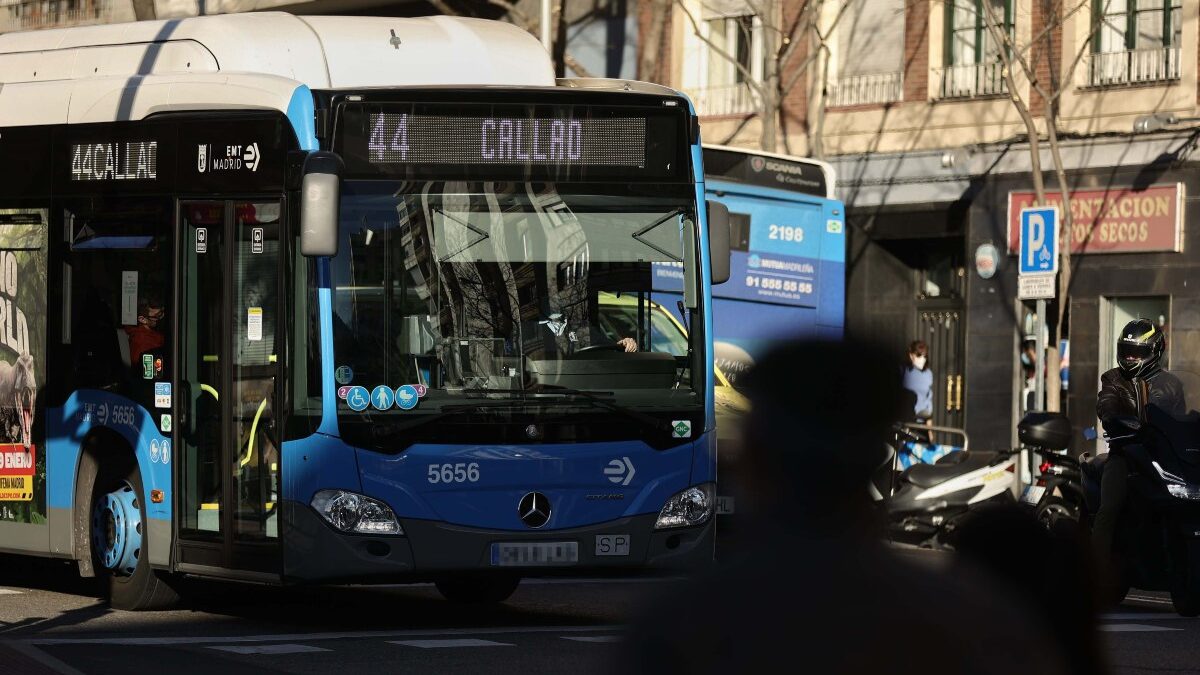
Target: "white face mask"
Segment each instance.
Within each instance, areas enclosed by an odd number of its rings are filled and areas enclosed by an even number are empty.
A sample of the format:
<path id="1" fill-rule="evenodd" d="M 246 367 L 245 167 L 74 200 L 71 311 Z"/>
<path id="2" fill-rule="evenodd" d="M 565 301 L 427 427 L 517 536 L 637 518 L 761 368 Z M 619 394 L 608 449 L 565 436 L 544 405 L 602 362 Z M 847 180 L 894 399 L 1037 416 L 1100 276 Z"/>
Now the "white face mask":
<path id="1" fill-rule="evenodd" d="M 927 357 L 923 356 L 912 356 L 912 362 L 914 367 L 919 370 L 923 370 L 925 368 Z"/>

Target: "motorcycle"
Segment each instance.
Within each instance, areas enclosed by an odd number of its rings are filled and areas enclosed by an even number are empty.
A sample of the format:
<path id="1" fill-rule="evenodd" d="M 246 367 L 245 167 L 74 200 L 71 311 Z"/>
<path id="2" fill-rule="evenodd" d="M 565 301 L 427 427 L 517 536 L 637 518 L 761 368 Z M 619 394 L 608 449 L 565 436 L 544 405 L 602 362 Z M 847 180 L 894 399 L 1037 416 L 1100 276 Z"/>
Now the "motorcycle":
<path id="1" fill-rule="evenodd" d="M 1078 525 L 1085 510 L 1081 465 L 1078 459 L 1065 453 L 1070 441 L 1071 427 L 1068 418 L 1060 413 L 1030 412 L 1018 424 L 1019 451 L 1026 451 L 1041 459 L 1039 470 L 1032 484 L 1026 487 L 1019 502 L 1033 509 L 1039 522 L 1051 530 L 1063 525 Z"/>
<path id="2" fill-rule="evenodd" d="M 1129 469 L 1127 496 L 1114 533 L 1113 568 L 1119 576 L 1117 599 L 1122 599 L 1130 587 L 1169 591 L 1177 614 L 1190 617 L 1200 615 L 1200 413 L 1194 410 L 1182 416 L 1173 415 L 1156 404 L 1143 405 L 1141 416 L 1107 420 L 1106 439 L 1126 457 Z M 1109 454 L 1086 460 L 1083 465 L 1084 490 L 1089 522 L 1093 522 L 1100 504 L 1100 480 Z M 1200 392 L 1200 378 L 1189 376 L 1181 379 L 1187 399 L 1194 404 L 1196 400 L 1192 395 Z"/>
<path id="3" fill-rule="evenodd" d="M 980 452 L 968 450 L 966 441 L 963 448 L 945 452 L 933 463 L 916 462 L 900 470 L 903 454 L 923 450 L 931 444 L 902 426 L 896 426 L 887 461 L 880 467 L 889 475 L 886 497 L 877 482 L 871 484 L 871 495 L 887 515 L 889 538 L 895 542 L 929 548 L 952 548 L 953 534 L 960 521 L 972 508 L 984 503 L 1013 500 L 1013 487 L 1016 478 L 1017 454 L 1009 452 Z M 934 431 L 948 431 L 963 433 L 956 430 L 933 428 Z"/>

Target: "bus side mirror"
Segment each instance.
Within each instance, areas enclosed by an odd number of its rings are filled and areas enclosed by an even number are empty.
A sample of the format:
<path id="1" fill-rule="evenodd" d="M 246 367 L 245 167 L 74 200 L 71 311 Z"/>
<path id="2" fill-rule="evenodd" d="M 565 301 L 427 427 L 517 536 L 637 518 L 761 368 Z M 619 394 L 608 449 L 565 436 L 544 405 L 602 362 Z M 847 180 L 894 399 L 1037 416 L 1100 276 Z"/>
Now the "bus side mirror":
<path id="1" fill-rule="evenodd" d="M 711 200 L 706 200 L 708 230 L 710 247 L 711 275 L 711 283 L 715 285 L 725 283 L 730 278 L 730 221 L 728 207 L 722 203 Z"/>
<path id="2" fill-rule="evenodd" d="M 343 164 L 338 154 L 325 151 L 317 151 L 308 155 L 304 163 L 301 185 L 300 216 L 300 252 L 308 257 L 331 257 L 337 255 L 340 190 L 340 183 Z"/>

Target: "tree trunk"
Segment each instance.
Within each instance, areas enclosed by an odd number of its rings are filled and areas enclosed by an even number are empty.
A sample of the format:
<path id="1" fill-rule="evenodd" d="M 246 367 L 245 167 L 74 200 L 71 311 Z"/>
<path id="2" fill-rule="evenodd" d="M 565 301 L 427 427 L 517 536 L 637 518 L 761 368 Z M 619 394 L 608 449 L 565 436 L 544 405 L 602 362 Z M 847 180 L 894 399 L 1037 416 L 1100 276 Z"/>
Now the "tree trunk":
<path id="1" fill-rule="evenodd" d="M 1055 365 L 1059 362 L 1060 355 L 1058 349 L 1063 333 L 1063 326 L 1069 301 L 1069 294 L 1071 274 L 1071 249 L 1073 219 L 1071 211 L 1071 195 L 1062 159 L 1056 130 L 1057 106 L 1053 104 L 1047 106 L 1047 123 L 1048 143 L 1062 201 L 1059 243 L 1059 272 L 1056 303 L 1057 311 L 1053 344 L 1050 349 Z M 1061 372 L 1057 366 L 1053 371 L 1047 371 L 1047 410 L 1054 412 L 1061 412 Z M 1051 363 L 1048 357 L 1047 364 Z"/>
<path id="2" fill-rule="evenodd" d="M 649 9 L 649 20 L 646 24 L 646 30 L 639 38 L 639 55 L 637 75 L 638 79 L 645 81 L 656 81 L 661 82 L 668 79 L 660 70 L 663 37 L 668 17 L 674 0 L 641 0 L 648 3 Z"/>
<path id="3" fill-rule="evenodd" d="M 557 0 L 553 5 L 554 44 L 551 51 L 554 60 L 556 77 L 562 78 L 566 76 L 567 22 L 565 18 L 566 10 L 566 0 Z"/>
<path id="4" fill-rule="evenodd" d="M 135 19 L 139 21 L 156 19 L 156 11 L 155 0 L 132 0 L 132 3 L 135 15 Z"/>
<path id="5" fill-rule="evenodd" d="M 812 119 L 809 125 L 809 156 L 818 159 L 824 159 L 825 153 L 823 140 L 826 105 L 826 95 L 830 63 L 829 55 L 823 43 L 819 42 L 812 47 L 821 51 L 817 70 L 818 76 L 814 78 L 809 88 L 810 101 L 814 102 L 810 106 L 810 112 Z"/>
<path id="6" fill-rule="evenodd" d="M 777 138 L 779 126 L 779 119 L 784 93 L 780 89 L 780 77 L 778 57 L 778 33 L 773 28 L 777 16 L 764 16 L 760 18 L 763 24 L 762 36 L 763 52 L 766 56 L 763 66 L 762 93 L 760 120 L 762 127 L 760 146 L 763 151 L 777 152 L 778 146 Z M 772 14 L 776 14 L 779 10 L 773 2 L 766 5 Z"/>

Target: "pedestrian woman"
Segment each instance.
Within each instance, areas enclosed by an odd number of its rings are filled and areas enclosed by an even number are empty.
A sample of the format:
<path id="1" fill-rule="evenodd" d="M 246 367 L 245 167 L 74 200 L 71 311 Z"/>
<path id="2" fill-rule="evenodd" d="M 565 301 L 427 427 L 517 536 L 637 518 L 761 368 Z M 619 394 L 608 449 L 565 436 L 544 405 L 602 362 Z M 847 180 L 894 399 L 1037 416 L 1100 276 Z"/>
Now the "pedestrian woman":
<path id="1" fill-rule="evenodd" d="M 933 374 L 928 365 L 928 348 L 925 342 L 918 340 L 911 343 L 908 351 L 909 365 L 904 369 L 903 382 L 904 388 L 912 392 L 916 398 L 914 409 L 914 418 L 918 423 L 929 424 L 933 413 Z"/>

